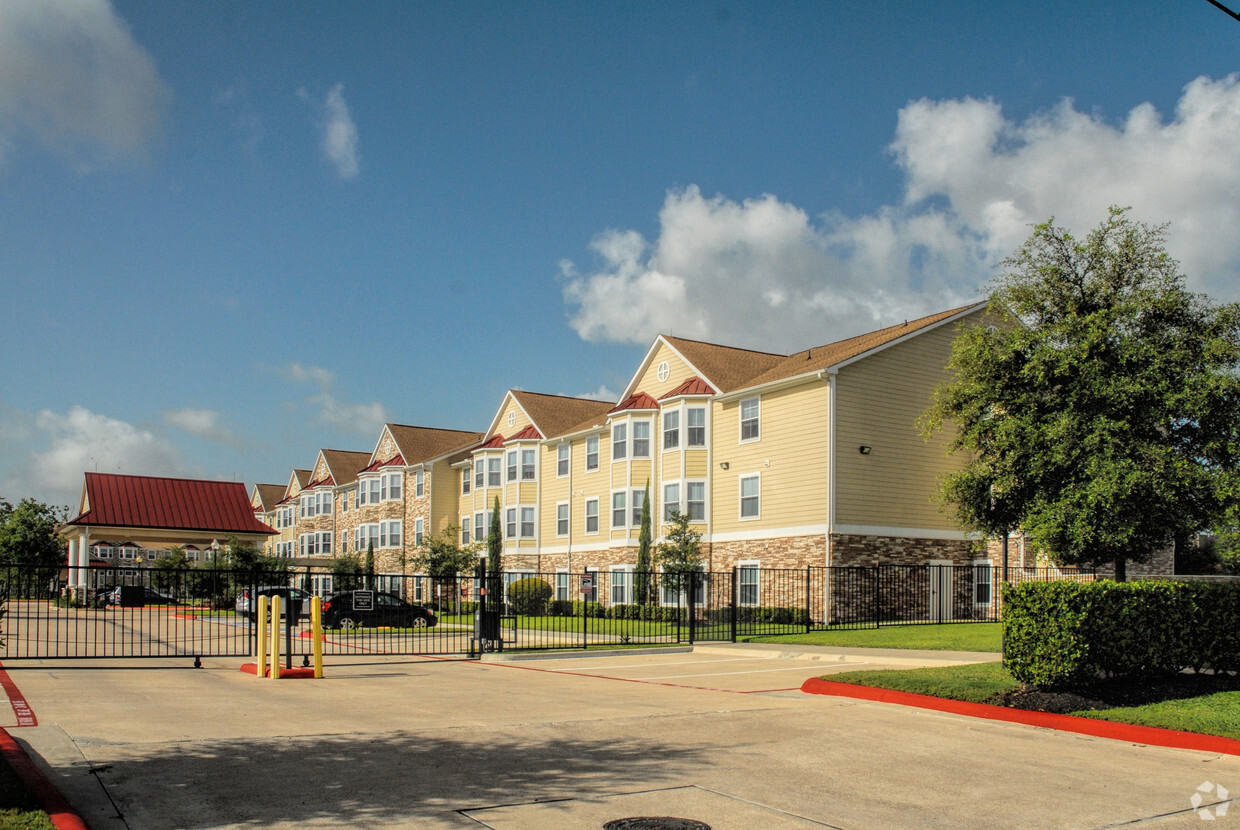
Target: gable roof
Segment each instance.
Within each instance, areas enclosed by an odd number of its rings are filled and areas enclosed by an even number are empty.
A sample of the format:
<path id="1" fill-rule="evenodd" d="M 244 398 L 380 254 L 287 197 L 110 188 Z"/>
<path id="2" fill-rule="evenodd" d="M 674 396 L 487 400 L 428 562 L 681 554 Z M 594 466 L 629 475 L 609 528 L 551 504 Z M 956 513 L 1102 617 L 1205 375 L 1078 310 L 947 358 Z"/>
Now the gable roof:
<path id="1" fill-rule="evenodd" d="M 65 524 L 202 531 L 222 535 L 233 533 L 274 535 L 278 532 L 254 518 L 252 505 L 243 483 L 154 477 L 86 472 L 83 493 L 84 510 Z"/>
<path id="2" fill-rule="evenodd" d="M 435 428 L 397 424 L 386 424 L 385 428 L 393 438 L 403 457 L 405 465 L 414 465 L 456 453 L 464 448 L 471 447 L 482 440 L 484 434 L 474 431 Z"/>
<path id="3" fill-rule="evenodd" d="M 322 449 L 320 454 L 330 474 L 327 478 L 312 482 L 312 486 L 322 486 L 326 484 L 337 486 L 343 486 L 355 482 L 359 472 L 369 464 L 371 454 L 363 452 Z"/>
<path id="4" fill-rule="evenodd" d="M 608 414 L 628 410 L 656 410 L 660 409 L 660 404 L 651 396 L 644 392 L 638 392 L 610 409 Z"/>
<path id="5" fill-rule="evenodd" d="M 509 390 L 507 394 L 513 398 L 544 438 L 549 439 L 566 434 L 583 422 L 604 417 L 614 404 L 605 401 L 515 390 Z M 490 428 L 495 431 L 503 407 L 502 403 Z"/>
<path id="6" fill-rule="evenodd" d="M 536 427 L 532 425 L 528 425 L 513 436 L 506 439 L 505 443 L 524 441 L 533 441 L 542 440 L 544 436 L 540 433 Z"/>
<path id="7" fill-rule="evenodd" d="M 259 508 L 265 511 L 269 511 L 282 500 L 286 488 L 282 485 L 270 484 L 255 484 L 254 491 L 258 498 L 259 504 Z M 253 504 L 253 498 L 250 503 Z"/>
<path id="8" fill-rule="evenodd" d="M 873 350 L 890 344 L 904 337 L 929 330 L 956 317 L 984 308 L 987 304 L 983 302 L 960 307 L 803 351 L 788 356 L 766 371 L 749 379 L 741 388 L 757 386 L 824 370 L 862 356 Z"/>

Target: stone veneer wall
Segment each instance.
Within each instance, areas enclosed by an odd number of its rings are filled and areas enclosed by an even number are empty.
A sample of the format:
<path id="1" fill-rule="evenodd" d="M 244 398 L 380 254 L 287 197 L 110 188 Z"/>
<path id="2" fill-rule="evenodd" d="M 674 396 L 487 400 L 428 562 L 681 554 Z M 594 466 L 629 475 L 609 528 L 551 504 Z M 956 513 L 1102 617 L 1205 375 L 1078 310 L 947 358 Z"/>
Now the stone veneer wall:
<path id="1" fill-rule="evenodd" d="M 832 539 L 832 567 L 843 567 L 890 565 L 924 565 L 933 560 L 947 560 L 956 565 L 972 565 L 974 558 L 980 558 L 973 543 L 967 540 L 953 540 L 916 537 L 897 537 L 866 535 L 833 534 Z"/>

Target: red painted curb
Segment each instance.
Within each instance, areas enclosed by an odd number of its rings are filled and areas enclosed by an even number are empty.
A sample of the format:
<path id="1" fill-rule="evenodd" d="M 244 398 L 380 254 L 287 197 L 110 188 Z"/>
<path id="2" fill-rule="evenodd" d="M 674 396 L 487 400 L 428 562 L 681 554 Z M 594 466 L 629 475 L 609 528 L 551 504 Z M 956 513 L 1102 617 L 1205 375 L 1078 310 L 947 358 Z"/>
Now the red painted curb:
<path id="1" fill-rule="evenodd" d="M 16 727 L 32 727 L 38 725 L 37 718 L 20 690 L 5 669 L 0 665 L 0 687 L 8 698 L 17 719 Z"/>
<path id="2" fill-rule="evenodd" d="M 0 753 L 31 791 L 41 807 L 48 815 L 53 825 L 59 830 L 89 830 L 88 826 L 72 808 L 60 792 L 5 729 L 0 726 Z"/>
<path id="3" fill-rule="evenodd" d="M 1081 717 L 954 700 L 919 694 L 810 678 L 801 687 L 802 692 L 903 705 L 987 719 L 1021 724 L 1141 744 L 1240 755 L 1240 741 L 1223 737 Z"/>

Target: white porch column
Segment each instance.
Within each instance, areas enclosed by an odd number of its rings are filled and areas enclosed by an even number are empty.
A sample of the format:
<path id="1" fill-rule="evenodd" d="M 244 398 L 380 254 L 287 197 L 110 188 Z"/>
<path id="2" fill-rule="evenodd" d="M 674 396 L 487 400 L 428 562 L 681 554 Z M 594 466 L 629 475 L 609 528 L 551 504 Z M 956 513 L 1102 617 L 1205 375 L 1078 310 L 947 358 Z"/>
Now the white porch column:
<path id="1" fill-rule="evenodd" d="M 78 559 L 77 548 L 79 543 L 77 537 L 69 537 L 68 542 L 68 567 L 69 571 L 68 584 L 75 587 L 78 583 Z"/>
<path id="2" fill-rule="evenodd" d="M 84 528 L 80 534 L 78 548 L 78 561 L 79 565 L 78 578 L 74 585 L 84 589 L 88 573 L 89 565 L 89 528 Z"/>

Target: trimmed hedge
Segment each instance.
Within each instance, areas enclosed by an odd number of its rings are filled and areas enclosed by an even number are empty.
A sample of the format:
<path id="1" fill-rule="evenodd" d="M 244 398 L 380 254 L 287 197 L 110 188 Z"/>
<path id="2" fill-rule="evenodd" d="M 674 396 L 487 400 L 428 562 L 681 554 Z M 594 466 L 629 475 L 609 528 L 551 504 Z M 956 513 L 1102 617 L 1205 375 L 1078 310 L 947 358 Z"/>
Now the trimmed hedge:
<path id="1" fill-rule="evenodd" d="M 546 580 L 534 577 L 528 577 L 513 582 L 508 589 L 508 601 L 514 614 L 529 616 L 542 616 L 546 611 L 548 603 L 554 592 L 551 586 Z"/>
<path id="2" fill-rule="evenodd" d="M 1040 688 L 1085 685 L 1107 677 L 1147 677 L 1174 674 L 1184 670 L 1240 671 L 1240 584 L 1160 581 L 1125 582 L 1098 581 L 1093 583 L 1035 582 L 1004 586 L 1003 615 L 1005 664 L 1017 680 Z"/>

